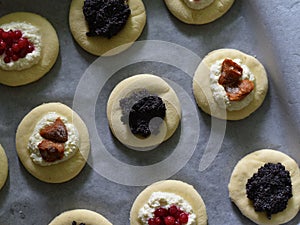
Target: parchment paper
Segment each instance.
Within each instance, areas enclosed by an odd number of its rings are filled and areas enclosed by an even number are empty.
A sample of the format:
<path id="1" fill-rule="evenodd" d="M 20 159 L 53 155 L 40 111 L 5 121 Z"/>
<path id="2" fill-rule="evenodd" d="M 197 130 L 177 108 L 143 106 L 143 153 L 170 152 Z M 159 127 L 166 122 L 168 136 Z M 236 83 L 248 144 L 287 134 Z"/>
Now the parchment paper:
<path id="1" fill-rule="evenodd" d="M 196 107 L 199 126 L 200 133 L 194 153 L 183 168 L 170 177 L 192 184 L 201 195 L 207 207 L 209 225 L 249 225 L 254 224 L 242 215 L 229 199 L 227 187 L 232 170 L 239 159 L 252 151 L 265 148 L 277 149 L 288 154 L 300 164 L 300 103 L 299 98 L 300 74 L 300 29 L 299 18 L 300 5 L 297 0 L 284 1 L 276 0 L 261 1 L 257 0 L 237 0 L 227 14 L 216 21 L 207 25 L 195 26 L 182 23 L 170 14 L 162 0 L 144 0 L 147 12 L 147 24 L 143 33 L 139 40 L 161 40 L 179 45 L 193 52 L 201 58 L 211 51 L 220 48 L 235 48 L 257 57 L 266 67 L 269 78 L 269 92 L 261 108 L 248 118 L 234 122 L 227 122 L 223 140 L 215 160 L 203 171 L 199 171 L 199 163 L 204 154 L 210 135 L 218 130 L 211 130 L 212 118 Z M 9 178 L 0 193 L 0 225 L 26 224 L 39 225 L 46 225 L 57 215 L 66 210 L 78 208 L 89 209 L 100 213 L 116 225 L 129 224 L 129 211 L 136 196 L 143 190 L 145 186 L 133 186 L 120 184 L 103 177 L 88 164 L 78 176 L 69 182 L 60 184 L 48 184 L 39 181 L 28 173 L 18 159 L 15 148 L 15 133 L 18 125 L 24 116 L 33 108 L 45 102 L 59 101 L 72 107 L 76 89 L 85 71 L 96 58 L 80 48 L 72 38 L 68 25 L 68 14 L 70 1 L 0 0 L 0 16 L 17 11 L 26 11 L 38 13 L 47 18 L 57 30 L 60 42 L 60 55 L 53 69 L 39 81 L 25 86 L 12 88 L 0 84 L 0 142 L 5 149 L 9 160 Z M 125 67 L 115 73 L 104 86 L 96 102 L 95 121 L 97 131 L 112 156 L 125 163 L 133 165 L 148 165 L 161 161 L 170 155 L 181 135 L 189 135 L 189 132 L 181 132 L 185 126 L 185 119 L 190 116 L 183 103 L 184 116 L 182 122 L 174 137 L 163 145 L 160 151 L 139 152 L 125 148 L 113 137 L 106 122 L 106 102 L 110 92 L 119 81 L 131 75 L 142 73 L 151 73 L 159 75 L 176 83 L 183 88 L 193 101 L 191 77 L 185 72 L 173 66 L 158 62 L 141 62 Z M 300 225 L 300 213 L 296 218 L 287 224 L 291 225 Z M 98 147 L 92 144 L 92 151 L 96 151 Z M 179 54 L 176 59 L 181 59 Z"/>

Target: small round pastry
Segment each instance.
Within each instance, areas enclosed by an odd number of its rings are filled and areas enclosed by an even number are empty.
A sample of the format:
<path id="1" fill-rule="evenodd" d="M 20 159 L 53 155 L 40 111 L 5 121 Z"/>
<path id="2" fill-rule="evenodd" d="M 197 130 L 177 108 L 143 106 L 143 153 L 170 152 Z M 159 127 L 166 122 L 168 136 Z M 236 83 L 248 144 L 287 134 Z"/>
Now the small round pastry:
<path id="1" fill-rule="evenodd" d="M 75 40 L 83 49 L 92 54 L 99 56 L 106 56 L 118 54 L 130 47 L 141 34 L 144 28 L 146 21 L 146 12 L 142 0 L 98 0 L 94 1 L 88 0 L 72 0 L 69 15 L 69 23 L 71 32 Z"/>
<path id="2" fill-rule="evenodd" d="M 0 190 L 1 190 L 5 183 L 7 179 L 8 173 L 8 162 L 7 157 L 4 150 L 2 146 L 0 144 Z"/>
<path id="3" fill-rule="evenodd" d="M 120 82 L 113 90 L 107 102 L 107 118 L 112 132 L 117 139 L 126 146 L 140 150 L 147 150 L 142 148 L 144 148 L 156 146 L 170 138 L 178 127 L 181 117 L 181 108 L 179 100 L 174 90 L 170 87 L 168 83 L 158 76 L 149 74 L 140 74 L 128 78 Z"/>
<path id="4" fill-rule="evenodd" d="M 268 81 L 266 72 L 262 64 L 255 58 L 240 51 L 233 49 L 221 49 L 210 52 L 202 61 L 195 72 L 193 82 L 193 92 L 198 106 L 205 112 L 219 119 L 236 120 L 242 119 L 248 116 L 260 107 L 264 100 L 268 89 Z"/>
<path id="5" fill-rule="evenodd" d="M 16 149 L 20 160 L 26 169 L 34 176 L 40 180 L 49 183 L 61 183 L 69 180 L 75 177 L 83 168 L 89 155 L 90 147 L 89 134 L 86 126 L 79 116 L 69 107 L 60 103 L 46 103 L 35 108 L 24 117 L 18 127 L 16 135 Z"/>
<path id="6" fill-rule="evenodd" d="M 52 68 L 56 61 L 59 51 L 59 41 L 55 30 L 48 20 L 36 14 L 25 12 L 16 12 L 4 16 L 0 18 L 0 83 L 10 86 L 18 86 L 27 84 L 36 81 L 45 75 Z"/>
<path id="7" fill-rule="evenodd" d="M 189 24 L 197 24 L 197 25 L 210 23 L 217 19 L 226 13 L 231 7 L 235 0 L 165 0 L 166 5 L 172 14 L 177 18 L 183 22 Z"/>
<path id="8" fill-rule="evenodd" d="M 49 224 L 50 225 L 112 225 L 108 220 L 101 215 L 93 211 L 84 209 L 73 209 L 75 210 L 70 210 L 62 213 L 53 219 Z"/>
<path id="9" fill-rule="evenodd" d="M 244 215 L 254 222 L 261 225 L 276 225 L 286 223 L 296 216 L 300 208 L 300 171 L 296 162 L 286 154 L 275 150 L 267 149 L 259 150 L 247 155 L 238 162 L 232 173 L 228 187 L 231 200 L 235 203 L 242 213 Z"/>
<path id="10" fill-rule="evenodd" d="M 159 221 L 164 221 L 164 224 L 200 225 L 207 225 L 207 214 L 205 205 L 199 193 L 195 190 L 193 186 L 183 182 L 175 180 L 165 180 L 154 183 L 141 192 L 134 202 L 130 212 L 130 225 L 148 225 L 159 224 Z"/>

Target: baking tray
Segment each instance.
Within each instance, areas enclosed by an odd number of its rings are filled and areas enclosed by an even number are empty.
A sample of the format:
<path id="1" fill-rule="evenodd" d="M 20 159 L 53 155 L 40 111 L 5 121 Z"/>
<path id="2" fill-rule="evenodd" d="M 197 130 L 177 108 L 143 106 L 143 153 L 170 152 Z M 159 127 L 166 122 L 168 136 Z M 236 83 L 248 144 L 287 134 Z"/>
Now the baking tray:
<path id="1" fill-rule="evenodd" d="M 133 46 L 131 50 L 132 58 L 140 56 L 140 60 L 121 67 L 111 75 L 99 90 L 85 90 L 87 94 L 95 95 L 91 114 L 93 119 L 88 119 L 81 107 L 79 99 L 86 97 L 82 88 L 89 70 L 102 60 L 84 51 L 76 44 L 71 35 L 68 24 L 68 12 L 71 1 L 0 0 L 0 16 L 17 11 L 26 11 L 38 13 L 47 18 L 57 30 L 60 42 L 60 53 L 56 64 L 48 74 L 37 82 L 24 86 L 14 88 L 0 85 L 0 129 L 1 133 L 0 142 L 5 149 L 9 160 L 9 178 L 0 193 L 0 225 L 21 224 L 46 225 L 57 215 L 66 210 L 78 208 L 84 208 L 99 212 L 114 224 L 129 224 L 129 214 L 132 203 L 148 182 L 160 179 L 177 179 L 192 184 L 202 196 L 207 208 L 209 225 L 239 224 L 248 225 L 254 224 L 244 217 L 229 199 L 227 187 L 232 170 L 238 160 L 248 153 L 258 149 L 269 148 L 277 149 L 290 155 L 300 164 L 299 139 L 300 116 L 299 86 L 300 58 L 299 49 L 300 45 L 299 2 L 295 0 L 286 1 L 272 0 L 265 1 L 253 0 L 237 0 L 229 11 L 221 18 L 210 24 L 198 26 L 184 24 L 171 15 L 162 0 L 144 0 L 147 13 L 147 25 L 138 41 L 145 41 Z M 92 148 L 90 160 L 81 173 L 71 181 L 60 184 L 49 184 L 41 182 L 29 174 L 18 159 L 15 147 L 15 132 L 20 121 L 33 108 L 43 103 L 60 101 L 75 109 L 85 120 L 91 132 Z M 162 76 L 178 91 L 180 100 L 188 99 L 182 105 L 184 115 L 179 128 L 171 139 L 155 150 L 147 152 L 139 152 L 126 148 L 115 139 L 109 131 L 105 114 L 106 102 L 110 92 L 117 83 L 126 77 L 141 73 L 152 73 Z M 235 48 L 257 57 L 266 67 L 269 80 L 269 91 L 263 105 L 248 118 L 240 121 L 226 122 L 214 119 L 197 108 L 192 93 L 192 74 L 197 63 L 209 52 L 220 48 Z M 98 158 L 99 142 L 108 150 L 104 156 L 131 166 L 148 166 L 162 162 L 177 154 L 183 157 L 173 162 L 181 165 L 157 168 L 143 180 L 134 173 L 125 175 L 129 178 L 119 180 L 119 170 L 103 171 L 103 166 L 99 164 L 103 158 Z M 167 47 L 174 62 L 187 62 L 187 64 L 169 64 L 163 60 L 153 60 L 152 56 L 165 55 Z M 151 55 L 139 54 L 153 43 L 163 47 Z M 287 224 L 294 225 L 300 224 L 300 214 Z M 191 142 L 188 148 L 175 148 L 183 142 Z M 186 60 L 185 53 L 191 56 L 191 60 Z M 125 56 L 130 53 L 126 52 L 117 57 Z M 176 53 L 184 48 L 182 55 Z M 159 40 L 152 43 L 148 40 Z M 192 126 L 196 118 L 198 122 Z"/>

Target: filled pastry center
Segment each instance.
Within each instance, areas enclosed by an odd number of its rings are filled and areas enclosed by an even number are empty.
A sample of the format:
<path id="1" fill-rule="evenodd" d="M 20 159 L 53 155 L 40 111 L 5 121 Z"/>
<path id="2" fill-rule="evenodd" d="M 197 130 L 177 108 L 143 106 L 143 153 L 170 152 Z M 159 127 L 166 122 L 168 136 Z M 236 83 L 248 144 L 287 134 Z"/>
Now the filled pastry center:
<path id="1" fill-rule="evenodd" d="M 189 8 L 198 10 L 203 9 L 207 7 L 213 3 L 215 1 L 213 0 L 183 0 L 184 2 Z"/>
<path id="2" fill-rule="evenodd" d="M 290 174 L 281 163 L 274 164 L 272 163 L 268 163 L 258 169 L 258 172 L 256 173 L 247 181 L 246 188 L 247 197 L 253 202 L 253 206 L 256 212 L 265 212 L 269 220 L 272 215 L 282 211 L 286 209 L 289 200 L 292 196 L 292 186 Z"/>
<path id="3" fill-rule="evenodd" d="M 214 63 L 210 68 L 210 88 L 212 92 L 214 99 L 221 108 L 225 108 L 230 111 L 239 110 L 245 107 L 250 104 L 253 99 L 255 84 L 255 78 L 251 71 L 246 65 L 242 63 L 240 59 L 233 59 L 226 58 L 223 60 L 219 60 Z"/>
<path id="4" fill-rule="evenodd" d="M 48 166 L 54 164 L 62 162 L 72 157 L 77 151 L 79 147 L 79 137 L 78 132 L 74 125 L 65 118 L 56 113 L 52 112 L 44 116 L 37 124 L 32 134 L 29 139 L 28 147 L 30 154 L 30 156 L 34 163 L 44 166 Z"/>
<path id="5" fill-rule="evenodd" d="M 23 70 L 31 67 L 39 62 L 41 55 L 41 37 L 38 28 L 30 24 L 22 22 L 22 23 L 13 22 L 8 24 L 4 24 L 0 26 L 0 68 L 4 70 Z"/>
<path id="6" fill-rule="evenodd" d="M 148 201 L 139 211 L 138 217 L 143 225 L 192 225 L 196 224 L 196 216 L 191 205 L 187 201 L 177 194 L 165 192 L 153 192 Z"/>
<path id="7" fill-rule="evenodd" d="M 150 94 L 147 90 L 142 90 L 140 91 L 134 92 L 128 97 L 124 98 L 120 100 L 120 106 L 122 109 L 122 114 L 121 120 L 124 124 L 128 124 L 132 133 L 140 137 L 145 138 L 149 137 L 152 134 L 159 134 L 159 128 L 166 115 L 166 107 L 162 99 L 158 96 Z"/>
<path id="8" fill-rule="evenodd" d="M 107 38 L 111 38 L 120 32 L 124 27 L 131 13 L 131 11 L 126 0 L 84 0 L 83 13 L 86 21 L 88 25 L 89 31 L 85 34 L 88 36 L 102 36 Z"/>

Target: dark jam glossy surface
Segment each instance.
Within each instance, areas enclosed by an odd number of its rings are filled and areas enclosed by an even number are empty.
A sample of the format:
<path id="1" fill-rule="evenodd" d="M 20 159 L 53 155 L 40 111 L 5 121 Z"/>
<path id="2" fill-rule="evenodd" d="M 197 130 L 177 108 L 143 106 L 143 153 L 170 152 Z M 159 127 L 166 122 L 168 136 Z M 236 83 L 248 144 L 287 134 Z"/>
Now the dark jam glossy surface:
<path id="1" fill-rule="evenodd" d="M 253 201 L 253 205 L 256 211 L 261 212 L 266 212 L 268 218 L 271 219 L 271 215 L 282 211 L 287 208 L 288 201 L 292 196 L 292 187 L 290 174 L 281 163 L 274 164 L 272 163 L 267 163 L 262 167 L 249 179 L 246 185 L 247 197 Z"/>
<path id="2" fill-rule="evenodd" d="M 126 1 L 122 0 L 84 0 L 83 12 L 89 28 L 89 32 L 87 32 L 86 36 L 102 36 L 108 38 L 110 38 L 117 34 L 122 30 L 126 23 L 131 13 L 131 11 Z"/>

